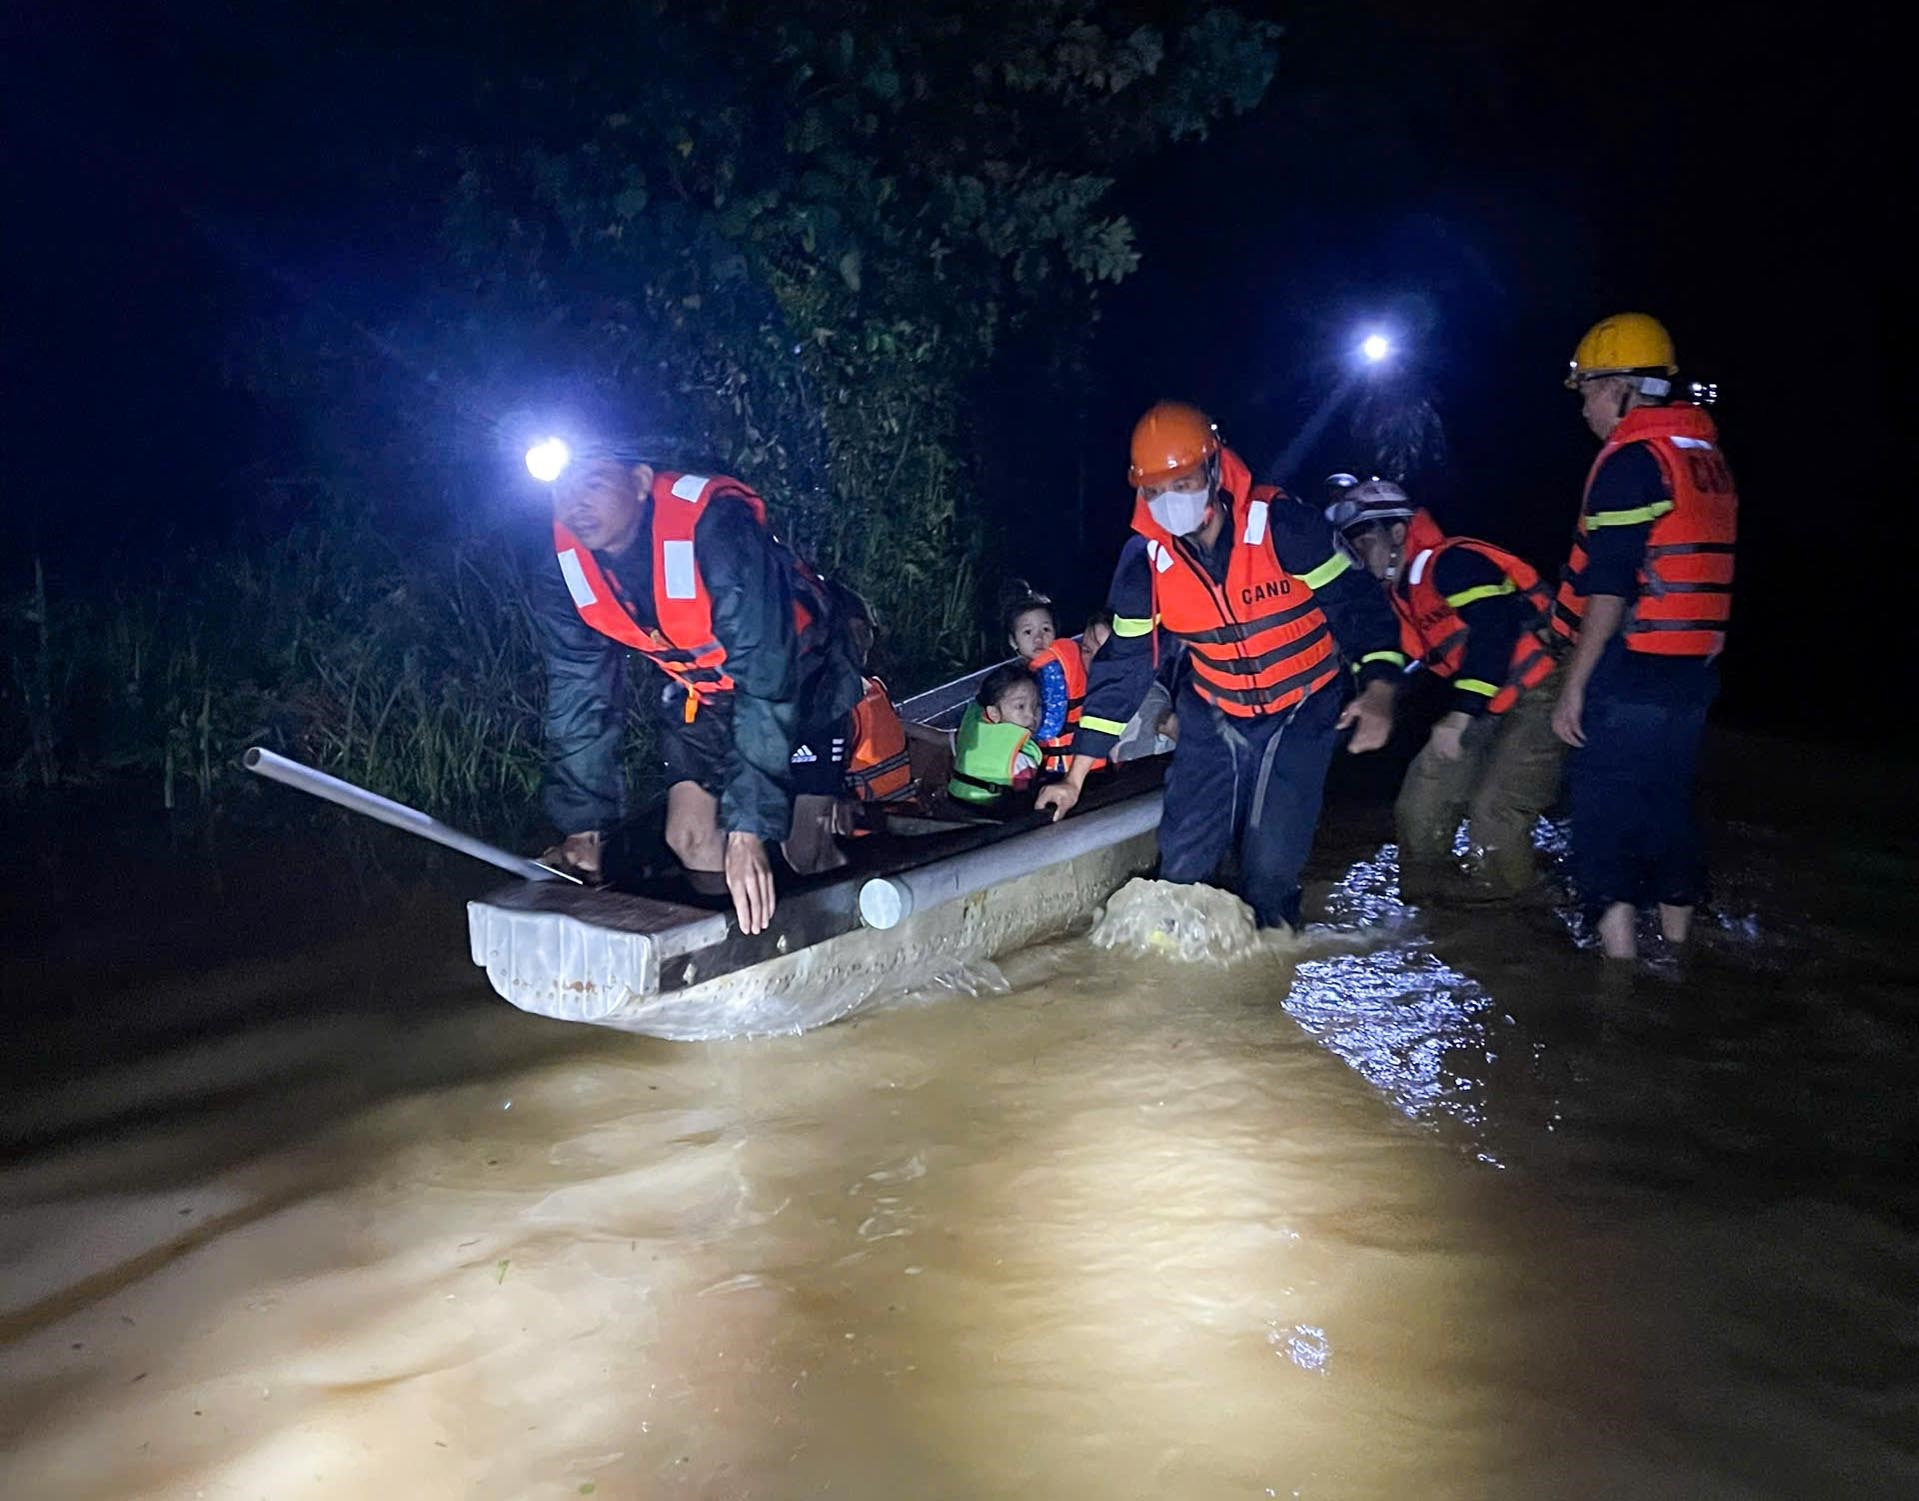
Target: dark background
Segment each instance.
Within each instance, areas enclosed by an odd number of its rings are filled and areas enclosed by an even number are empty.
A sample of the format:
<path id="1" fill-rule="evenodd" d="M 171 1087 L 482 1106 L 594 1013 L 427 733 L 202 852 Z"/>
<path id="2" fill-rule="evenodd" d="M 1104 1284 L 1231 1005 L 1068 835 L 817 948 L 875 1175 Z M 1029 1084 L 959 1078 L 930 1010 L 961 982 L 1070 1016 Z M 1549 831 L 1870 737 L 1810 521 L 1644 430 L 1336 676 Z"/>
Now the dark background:
<path id="1" fill-rule="evenodd" d="M 975 432 L 986 510 L 1006 526 L 1008 565 L 1057 594 L 1070 615 L 1098 601 L 1131 504 L 1121 473 L 1129 422 L 1149 401 L 1173 394 L 1204 404 L 1256 468 L 1269 463 L 1333 386 L 1360 328 L 1385 323 L 1403 339 L 1394 396 L 1430 400 L 1443 422 L 1446 454 L 1410 476 L 1452 529 L 1490 535 L 1556 572 L 1593 444 L 1560 380 L 1573 341 L 1599 315 L 1640 308 L 1669 322 L 1686 372 L 1720 383 L 1719 417 L 1745 502 L 1739 597 L 1724 709 L 1734 719 L 1847 738 L 1889 735 L 1906 651 L 1903 433 L 1886 326 L 1895 206 L 1908 189 L 1878 63 L 1892 43 L 1879 13 L 1757 7 L 1371 3 L 1274 6 L 1289 31 L 1268 103 L 1121 185 L 1146 260 L 1109 301 L 1084 378 L 1061 376 L 1042 348 L 1010 347 Z M 485 126 L 459 117 L 474 72 L 537 28 L 538 9 L 488 30 L 462 8 L 286 4 L 11 8 L 5 21 L 4 430 L 0 461 L 7 584 L 31 547 L 96 556 L 105 570 L 215 534 L 256 505 L 291 448 L 286 416 L 264 412 L 227 376 L 231 331 L 241 320 L 299 302 L 376 322 L 431 244 L 380 164 L 401 144 Z M 1368 465 L 1341 421 L 1294 477 Z"/>

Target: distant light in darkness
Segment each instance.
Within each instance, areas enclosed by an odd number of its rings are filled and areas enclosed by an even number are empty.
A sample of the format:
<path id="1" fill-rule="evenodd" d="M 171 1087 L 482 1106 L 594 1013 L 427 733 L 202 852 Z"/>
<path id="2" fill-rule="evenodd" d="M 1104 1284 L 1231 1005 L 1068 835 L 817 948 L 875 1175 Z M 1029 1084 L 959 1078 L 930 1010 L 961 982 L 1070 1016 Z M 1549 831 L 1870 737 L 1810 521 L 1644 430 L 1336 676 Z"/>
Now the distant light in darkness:
<path id="1" fill-rule="evenodd" d="M 1375 332 L 1366 336 L 1360 344 L 1360 353 L 1367 362 L 1377 364 L 1387 359 L 1392 352 L 1392 344 L 1389 338 L 1383 334 Z"/>

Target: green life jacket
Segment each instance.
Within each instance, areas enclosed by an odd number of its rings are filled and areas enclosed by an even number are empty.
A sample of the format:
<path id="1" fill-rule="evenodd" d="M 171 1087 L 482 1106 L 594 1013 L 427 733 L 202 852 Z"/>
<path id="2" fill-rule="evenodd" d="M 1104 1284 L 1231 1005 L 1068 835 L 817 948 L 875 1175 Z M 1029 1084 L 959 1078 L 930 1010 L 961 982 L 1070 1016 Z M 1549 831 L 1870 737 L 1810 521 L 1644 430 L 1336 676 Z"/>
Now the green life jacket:
<path id="1" fill-rule="evenodd" d="M 955 740 L 954 772 L 947 789 L 952 797 L 974 803 L 990 803 L 1011 789 L 1021 768 L 1021 751 L 1032 742 L 1030 733 L 1016 724 L 986 722 L 979 704 L 969 704 Z M 1029 756 L 1027 766 L 1036 765 Z"/>

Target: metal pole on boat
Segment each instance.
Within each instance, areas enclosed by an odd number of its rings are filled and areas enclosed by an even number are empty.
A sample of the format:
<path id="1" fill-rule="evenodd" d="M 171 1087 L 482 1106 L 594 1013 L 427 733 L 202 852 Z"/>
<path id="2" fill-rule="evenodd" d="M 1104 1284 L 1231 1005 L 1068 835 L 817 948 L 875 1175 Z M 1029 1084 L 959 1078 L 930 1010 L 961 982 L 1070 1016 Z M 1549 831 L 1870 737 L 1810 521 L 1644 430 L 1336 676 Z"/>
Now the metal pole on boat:
<path id="1" fill-rule="evenodd" d="M 426 814 L 259 746 L 244 751 L 241 764 L 252 773 L 297 789 L 381 822 L 483 861 L 531 881 L 561 880 L 579 885 L 577 878 L 448 826 Z"/>
<path id="2" fill-rule="evenodd" d="M 1162 793 L 1155 792 L 1065 819 L 996 843 L 923 866 L 867 880 L 860 888 L 857 905 L 865 927 L 890 930 L 911 916 L 1033 872 L 1111 846 L 1155 828 L 1161 819 Z"/>

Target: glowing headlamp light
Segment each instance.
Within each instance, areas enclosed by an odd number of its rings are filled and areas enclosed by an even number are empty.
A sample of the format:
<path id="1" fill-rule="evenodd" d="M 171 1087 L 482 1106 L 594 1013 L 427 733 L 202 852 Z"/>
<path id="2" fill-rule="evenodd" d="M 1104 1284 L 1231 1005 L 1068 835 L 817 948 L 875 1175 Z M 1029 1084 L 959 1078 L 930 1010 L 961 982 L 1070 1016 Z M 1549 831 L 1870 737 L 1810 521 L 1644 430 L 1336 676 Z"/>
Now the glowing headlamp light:
<path id="1" fill-rule="evenodd" d="M 569 446 L 559 437 L 548 437 L 530 447 L 525 454 L 525 463 L 530 476 L 543 483 L 553 483 L 567 467 L 572 457 Z"/>
<path id="2" fill-rule="evenodd" d="M 1386 360 L 1392 352 L 1392 343 L 1386 335 L 1376 332 L 1366 336 L 1360 343 L 1359 352 L 1368 363 L 1378 364 Z"/>

